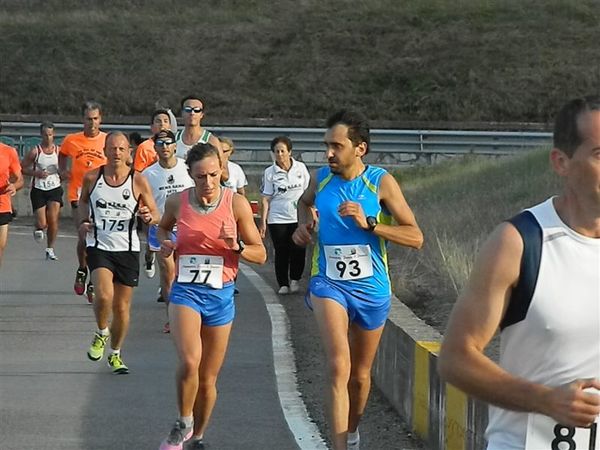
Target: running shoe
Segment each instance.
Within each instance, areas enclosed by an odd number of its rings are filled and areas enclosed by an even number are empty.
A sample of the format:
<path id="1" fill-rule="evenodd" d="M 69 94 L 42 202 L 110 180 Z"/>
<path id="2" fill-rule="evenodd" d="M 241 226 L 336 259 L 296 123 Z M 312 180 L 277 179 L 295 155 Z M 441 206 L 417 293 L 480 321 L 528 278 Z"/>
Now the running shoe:
<path id="1" fill-rule="evenodd" d="M 87 353 L 88 358 L 93 361 L 99 361 L 103 356 L 104 350 L 109 337 L 109 335 L 103 335 L 96 332 L 93 339 L 92 343 Z"/>
<path id="2" fill-rule="evenodd" d="M 183 443 L 192 437 L 193 427 L 187 428 L 183 422 L 179 419 L 175 421 L 175 422 L 167 438 L 160 444 L 159 450 L 183 450 Z"/>
<path id="3" fill-rule="evenodd" d="M 297 293 L 299 290 L 299 281 L 297 280 L 292 280 L 290 281 L 289 292 L 292 293 Z"/>
<path id="4" fill-rule="evenodd" d="M 289 287 L 287 286 L 281 286 L 279 290 L 278 289 L 278 294 L 282 295 L 286 295 L 290 293 Z"/>
<path id="5" fill-rule="evenodd" d="M 204 443 L 202 439 L 197 439 L 191 438 L 184 446 L 184 450 L 204 450 L 207 448 Z"/>
<path id="6" fill-rule="evenodd" d="M 33 235 L 35 242 L 40 243 L 43 241 L 44 237 L 44 231 L 41 229 L 36 229 L 35 231 L 34 229 Z"/>
<path id="7" fill-rule="evenodd" d="M 358 430 L 354 433 L 348 433 L 347 448 L 347 450 L 360 450 L 360 435 L 358 431 Z"/>
<path id="8" fill-rule="evenodd" d="M 146 257 L 145 266 L 145 273 L 146 277 L 150 279 L 154 277 L 155 273 L 155 254 L 156 253 L 152 252 L 150 253 L 151 257 L 149 261 Z"/>
<path id="9" fill-rule="evenodd" d="M 121 358 L 120 354 L 111 353 L 108 358 L 108 365 L 112 370 L 114 374 L 128 374 L 128 367 L 124 363 Z"/>
<path id="10" fill-rule="evenodd" d="M 160 303 L 165 303 L 165 300 L 163 296 L 162 295 L 162 290 L 160 287 L 158 290 L 158 297 L 156 301 Z"/>
<path id="11" fill-rule="evenodd" d="M 85 291 L 85 284 L 87 277 L 87 269 L 78 268 L 76 273 L 76 277 L 74 285 L 74 290 L 77 295 L 83 295 Z"/>
<path id="12" fill-rule="evenodd" d="M 170 333 L 170 324 L 168 320 L 164 325 L 163 328 L 163 333 L 168 334 Z"/>
<path id="13" fill-rule="evenodd" d="M 46 260 L 50 260 L 54 261 L 58 260 L 57 256 L 55 255 L 54 250 L 53 248 L 46 248 L 45 252 L 46 256 Z"/>
<path id="14" fill-rule="evenodd" d="M 95 297 L 94 287 L 91 281 L 87 284 L 86 292 L 88 304 L 93 304 Z"/>

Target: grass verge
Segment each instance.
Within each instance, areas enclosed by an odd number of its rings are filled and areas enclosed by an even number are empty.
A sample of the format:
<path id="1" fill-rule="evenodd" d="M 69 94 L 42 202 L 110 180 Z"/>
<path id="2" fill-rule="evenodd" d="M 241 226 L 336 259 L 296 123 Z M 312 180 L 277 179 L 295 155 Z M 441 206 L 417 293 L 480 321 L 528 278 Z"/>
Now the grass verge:
<path id="1" fill-rule="evenodd" d="M 120 116 L 148 116 L 158 99 L 176 108 L 181 97 L 195 91 L 207 99 L 207 123 L 259 118 L 321 120 L 342 106 L 361 109 L 373 120 L 408 121 L 494 121 L 547 122 L 566 98 L 597 91 L 600 80 L 600 66 L 595 64 L 600 36 L 600 11 L 595 0 L 461 0 L 457 2 L 409 0 L 268 1 L 114 0 L 83 2 L 72 0 L 0 0 L 2 64 L 0 88 L 0 114 L 79 115 L 79 106 L 84 99 L 95 98 L 105 104 L 108 118 L 115 121 Z"/>
<path id="2" fill-rule="evenodd" d="M 470 274 L 474 258 L 489 233 L 502 221 L 511 217 L 523 209 L 544 200 L 559 191 L 560 183 L 549 167 L 547 148 L 512 157 L 493 159 L 481 157 L 465 157 L 426 167 L 417 167 L 397 172 L 396 175 L 425 235 L 425 247 L 419 252 L 411 251 L 392 245 L 390 256 L 390 270 L 397 295 L 425 320 L 440 330 L 444 327 L 451 307 Z"/>

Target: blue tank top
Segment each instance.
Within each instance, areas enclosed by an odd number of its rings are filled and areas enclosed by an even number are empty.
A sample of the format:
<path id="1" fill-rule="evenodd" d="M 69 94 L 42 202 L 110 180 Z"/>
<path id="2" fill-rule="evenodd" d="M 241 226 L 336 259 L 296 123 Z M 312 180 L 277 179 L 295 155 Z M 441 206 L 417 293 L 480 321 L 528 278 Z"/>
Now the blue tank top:
<path id="1" fill-rule="evenodd" d="M 376 216 L 380 223 L 391 224 L 391 215 L 379 202 L 378 193 L 381 179 L 388 172 L 380 167 L 367 166 L 364 172 L 354 180 L 345 180 L 331 172 L 328 166 L 319 169 L 316 174 L 317 187 L 315 201 L 319 219 L 318 239 L 313 252 L 311 276 L 326 276 L 331 283 L 339 285 L 341 289 L 351 291 L 359 297 L 379 297 L 392 295 L 388 270 L 386 241 L 373 233 L 359 228 L 351 217 L 341 217 L 338 213 L 338 206 L 347 200 L 360 203 L 366 216 Z"/>

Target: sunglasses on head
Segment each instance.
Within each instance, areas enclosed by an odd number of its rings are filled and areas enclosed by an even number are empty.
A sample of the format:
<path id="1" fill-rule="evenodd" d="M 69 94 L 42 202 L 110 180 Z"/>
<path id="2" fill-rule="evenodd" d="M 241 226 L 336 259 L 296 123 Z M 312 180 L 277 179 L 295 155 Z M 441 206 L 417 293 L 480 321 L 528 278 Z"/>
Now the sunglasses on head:
<path id="1" fill-rule="evenodd" d="M 200 113 L 203 112 L 203 108 L 197 107 L 185 106 L 184 108 L 183 106 L 183 111 L 187 113 L 192 113 L 192 112 L 196 113 Z"/>
<path id="2" fill-rule="evenodd" d="M 164 140 L 160 139 L 162 140 L 157 140 L 155 141 L 155 145 L 161 147 L 171 145 L 175 143 L 175 141 L 171 140 Z"/>

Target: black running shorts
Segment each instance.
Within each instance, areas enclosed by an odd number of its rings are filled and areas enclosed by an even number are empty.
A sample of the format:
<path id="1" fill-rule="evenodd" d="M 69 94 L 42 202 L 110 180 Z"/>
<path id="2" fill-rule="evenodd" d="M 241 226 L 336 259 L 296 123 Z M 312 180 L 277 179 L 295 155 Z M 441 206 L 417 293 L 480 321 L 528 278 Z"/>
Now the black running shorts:
<path id="1" fill-rule="evenodd" d="M 2 212 L 4 213 L 0 213 L 0 226 L 5 225 L 11 222 L 13 218 L 13 216 L 11 212 Z"/>
<path id="2" fill-rule="evenodd" d="M 139 252 L 122 251 L 116 252 L 111 252 L 91 247 L 87 247 L 87 263 L 91 272 L 98 268 L 106 268 L 113 273 L 113 281 L 117 282 L 124 285 L 134 287 L 138 285 L 139 271 Z"/>
<path id="3" fill-rule="evenodd" d="M 33 187 L 30 192 L 30 196 L 32 207 L 34 211 L 42 207 L 44 207 L 50 202 L 56 202 L 60 203 L 61 207 L 63 206 L 63 191 L 62 187 L 58 187 L 50 190 L 43 190 Z"/>

